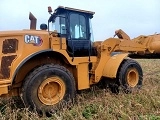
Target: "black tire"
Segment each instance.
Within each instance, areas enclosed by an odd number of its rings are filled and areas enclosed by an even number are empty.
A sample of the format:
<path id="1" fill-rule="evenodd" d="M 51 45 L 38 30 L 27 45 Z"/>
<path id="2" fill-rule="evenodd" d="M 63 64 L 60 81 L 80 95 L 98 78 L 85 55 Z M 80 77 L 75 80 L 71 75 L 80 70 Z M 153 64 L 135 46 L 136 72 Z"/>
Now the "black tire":
<path id="1" fill-rule="evenodd" d="M 129 59 L 127 59 L 123 61 L 119 69 L 119 72 L 117 78 L 119 82 L 119 84 L 124 92 L 126 93 L 130 93 L 135 89 L 140 89 L 142 87 L 143 77 L 143 72 L 141 67 L 138 62 L 134 61 L 136 60 Z"/>
<path id="2" fill-rule="evenodd" d="M 70 71 L 66 69 L 66 68 L 59 65 L 46 64 L 37 68 L 26 77 L 22 88 L 22 98 L 26 107 L 28 107 L 32 110 L 36 109 L 35 110 L 39 113 L 42 114 L 46 113 L 46 114 L 54 110 L 55 107 L 62 101 L 67 101 L 71 100 L 75 97 L 75 93 L 76 89 L 75 86 L 75 82 L 74 78 L 70 72 Z M 58 91 L 56 95 L 55 95 L 55 99 L 57 102 L 57 98 L 56 96 L 58 96 L 60 90 L 60 95 L 64 92 L 64 97 L 63 94 L 61 100 L 59 97 L 58 103 L 54 102 L 52 102 L 56 104 L 48 103 L 50 104 L 46 104 L 45 98 L 47 100 L 49 98 L 46 98 L 43 95 L 49 94 L 48 91 L 46 93 L 46 89 L 47 90 L 52 91 L 49 93 L 56 93 L 53 91 Z M 40 87 L 44 88 L 43 89 L 41 95 L 40 93 L 41 89 Z M 48 82 L 51 78 L 51 82 L 45 84 L 45 82 Z M 53 77 L 55 80 L 53 81 L 52 82 Z M 50 94 L 51 97 L 54 94 Z M 58 82 L 55 82 L 56 80 L 57 79 Z M 65 86 L 66 87 L 62 88 L 61 87 Z M 59 81 L 60 83 L 60 84 L 58 83 Z M 44 84 L 45 86 L 42 85 Z M 61 85 L 62 83 L 62 86 Z M 42 94 L 43 93 L 45 94 Z M 42 96 L 44 97 L 41 97 Z"/>

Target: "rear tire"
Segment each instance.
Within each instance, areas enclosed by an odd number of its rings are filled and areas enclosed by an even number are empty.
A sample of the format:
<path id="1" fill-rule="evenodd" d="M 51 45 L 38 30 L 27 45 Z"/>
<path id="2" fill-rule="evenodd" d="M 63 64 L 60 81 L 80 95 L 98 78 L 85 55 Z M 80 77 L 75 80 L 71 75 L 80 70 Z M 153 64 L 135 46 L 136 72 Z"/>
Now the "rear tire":
<path id="1" fill-rule="evenodd" d="M 35 109 L 38 113 L 43 114 L 47 114 L 52 111 L 54 111 L 56 106 L 62 101 L 67 101 L 72 100 L 75 96 L 75 92 L 76 90 L 75 85 L 75 81 L 71 73 L 66 68 L 59 65 L 46 64 L 48 65 L 44 65 L 37 68 L 26 77 L 22 89 L 22 98 L 26 106 L 27 108 L 28 106 L 31 110 Z"/>
<path id="2" fill-rule="evenodd" d="M 135 61 L 131 59 L 127 59 L 123 61 L 119 70 L 119 72 L 117 78 L 123 91 L 126 93 L 130 93 L 131 92 L 135 89 L 140 89 L 142 87 L 143 75 L 142 69 L 138 62 Z"/>

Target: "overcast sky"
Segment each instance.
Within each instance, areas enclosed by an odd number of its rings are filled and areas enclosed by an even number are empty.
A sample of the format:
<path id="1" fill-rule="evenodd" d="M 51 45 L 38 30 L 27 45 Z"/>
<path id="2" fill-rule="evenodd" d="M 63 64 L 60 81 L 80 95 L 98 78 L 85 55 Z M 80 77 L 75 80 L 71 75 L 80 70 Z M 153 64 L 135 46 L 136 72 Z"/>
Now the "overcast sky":
<path id="1" fill-rule="evenodd" d="M 95 12 L 95 14 L 92 20 L 92 24 L 94 35 L 94 39 L 97 40 L 103 40 L 107 38 L 111 37 L 114 35 L 114 31 L 118 29 L 122 29 L 132 38 L 136 37 L 140 35 L 148 35 L 156 33 L 154 32 L 160 33 L 160 0 L 0 0 L 0 31 L 5 30 L 14 30 L 29 29 L 30 23 L 28 17 L 30 11 L 35 15 L 38 20 L 37 26 L 38 30 L 41 23 L 47 23 L 49 16 L 47 9 L 48 6 L 51 6 L 53 10 L 57 8 L 59 6 L 63 6 L 76 8 L 81 9 L 93 11 Z"/>

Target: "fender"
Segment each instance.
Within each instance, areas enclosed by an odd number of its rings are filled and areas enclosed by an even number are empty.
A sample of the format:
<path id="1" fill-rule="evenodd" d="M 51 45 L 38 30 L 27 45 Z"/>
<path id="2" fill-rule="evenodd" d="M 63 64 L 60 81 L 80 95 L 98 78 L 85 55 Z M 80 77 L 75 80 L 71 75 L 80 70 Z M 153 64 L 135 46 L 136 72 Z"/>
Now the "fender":
<path id="1" fill-rule="evenodd" d="M 102 76 L 112 78 L 116 78 L 117 72 L 119 67 L 123 60 L 127 58 L 128 54 L 126 53 L 124 54 L 117 54 L 112 56 L 105 65 L 102 73 Z"/>
<path id="2" fill-rule="evenodd" d="M 52 49 L 48 49 L 46 50 L 39 51 L 35 53 L 34 53 L 29 56 L 26 57 L 17 67 L 14 73 L 11 81 L 13 82 L 13 81 L 15 77 L 15 76 L 19 70 L 28 60 L 37 55 L 44 52 L 52 51 Z"/>

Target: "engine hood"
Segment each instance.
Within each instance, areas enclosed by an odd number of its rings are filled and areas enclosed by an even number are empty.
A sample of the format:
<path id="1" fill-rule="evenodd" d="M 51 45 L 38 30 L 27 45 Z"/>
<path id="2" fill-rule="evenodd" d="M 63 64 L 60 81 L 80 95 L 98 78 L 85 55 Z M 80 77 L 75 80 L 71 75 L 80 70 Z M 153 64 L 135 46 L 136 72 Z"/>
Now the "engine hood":
<path id="1" fill-rule="evenodd" d="M 29 34 L 34 35 L 49 35 L 48 31 L 40 30 L 16 30 L 12 31 L 0 31 L 0 37 L 7 37 L 21 35 Z"/>

